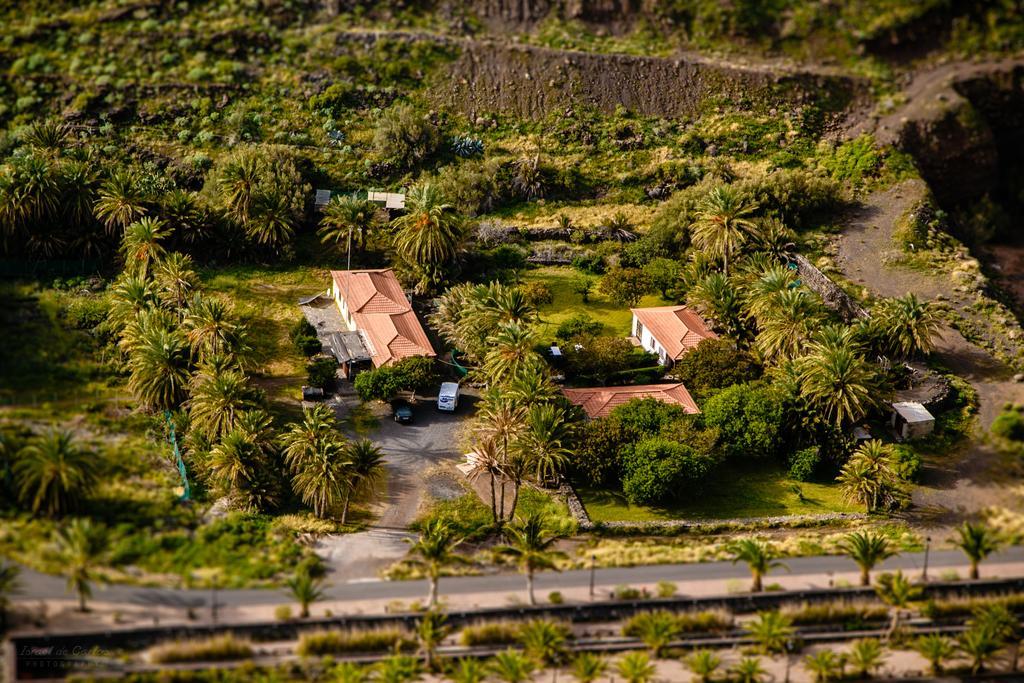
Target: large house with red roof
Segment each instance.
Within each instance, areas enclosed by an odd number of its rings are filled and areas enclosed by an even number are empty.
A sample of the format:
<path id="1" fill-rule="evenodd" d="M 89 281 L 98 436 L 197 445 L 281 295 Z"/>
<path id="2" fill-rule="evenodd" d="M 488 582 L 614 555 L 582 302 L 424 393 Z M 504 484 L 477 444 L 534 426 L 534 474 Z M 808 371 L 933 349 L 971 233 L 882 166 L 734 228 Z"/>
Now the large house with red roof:
<path id="1" fill-rule="evenodd" d="M 329 291 L 349 329 L 360 333 L 374 367 L 385 366 L 409 357 L 419 356 L 434 357 L 436 353 L 391 268 L 374 270 L 331 271 L 332 285 Z"/>
<path id="2" fill-rule="evenodd" d="M 615 408 L 634 399 L 654 398 L 669 404 L 681 406 L 687 414 L 695 414 L 701 412 L 683 383 L 669 384 L 641 385 L 585 388 L 574 389 L 566 388 L 561 391 L 570 402 L 580 407 L 590 419 L 607 417 Z"/>
<path id="3" fill-rule="evenodd" d="M 632 336 L 643 349 L 659 356 L 660 365 L 671 365 L 705 339 L 717 338 L 716 334 L 711 331 L 703 319 L 690 309 L 682 305 L 631 309 L 633 315 L 632 328 Z"/>

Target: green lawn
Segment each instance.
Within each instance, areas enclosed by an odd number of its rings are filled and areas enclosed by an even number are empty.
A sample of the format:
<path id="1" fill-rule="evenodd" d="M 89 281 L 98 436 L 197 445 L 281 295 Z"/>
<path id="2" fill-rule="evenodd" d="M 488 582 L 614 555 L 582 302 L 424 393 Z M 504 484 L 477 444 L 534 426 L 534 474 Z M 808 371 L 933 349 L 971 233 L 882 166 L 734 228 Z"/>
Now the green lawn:
<path id="1" fill-rule="evenodd" d="M 674 519 L 718 519 L 859 511 L 844 501 L 837 486 L 814 483 L 802 483 L 789 480 L 783 467 L 769 467 L 743 468 L 727 467 L 701 486 L 690 501 L 665 508 L 632 505 L 618 492 L 578 487 L 578 492 L 592 520 L 596 522 L 625 521 L 662 521 Z M 804 497 L 802 501 L 792 488 L 794 484 L 799 485 Z"/>
<path id="2" fill-rule="evenodd" d="M 597 291 L 599 276 L 587 276 L 595 283 L 587 304 L 583 303 L 580 296 L 573 291 L 573 283 L 581 274 L 573 268 L 564 266 L 548 266 L 529 270 L 523 273 L 522 279 L 526 282 L 543 282 L 549 286 L 554 296 L 554 302 L 540 307 L 540 314 L 542 323 L 539 327 L 544 334 L 552 335 L 559 324 L 565 320 L 582 312 L 604 325 L 604 333 L 610 335 L 625 336 L 630 334 L 632 318 L 628 307 L 611 302 L 606 296 Z M 647 295 L 640 301 L 639 307 L 666 305 L 671 303 L 656 295 Z"/>

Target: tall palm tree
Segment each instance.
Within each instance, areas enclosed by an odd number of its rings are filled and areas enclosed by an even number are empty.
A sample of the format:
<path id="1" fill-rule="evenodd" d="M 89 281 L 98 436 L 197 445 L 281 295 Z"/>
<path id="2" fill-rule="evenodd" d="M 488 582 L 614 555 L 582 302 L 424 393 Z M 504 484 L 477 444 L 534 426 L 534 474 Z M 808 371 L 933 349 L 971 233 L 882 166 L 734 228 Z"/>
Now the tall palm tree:
<path id="1" fill-rule="evenodd" d="M 95 455 L 78 447 L 70 433 L 65 431 L 52 431 L 33 440 L 16 455 L 12 469 L 19 497 L 36 514 L 41 513 L 54 517 L 66 514 L 79 508 L 81 502 L 91 491 L 97 479 Z"/>
<path id="2" fill-rule="evenodd" d="M 487 476 L 489 480 L 490 496 L 490 505 L 492 512 L 492 521 L 496 527 L 500 522 L 496 490 L 496 481 L 503 476 L 502 466 L 503 462 L 497 439 L 492 438 L 480 439 L 472 450 L 467 454 L 467 462 L 471 468 L 467 475 L 472 482 L 483 476 Z"/>
<path id="3" fill-rule="evenodd" d="M 248 225 L 259 195 L 259 188 L 263 175 L 259 157 L 255 152 L 245 150 L 235 155 L 223 168 L 218 178 L 218 183 L 223 204 L 229 217 L 242 226 Z"/>
<path id="4" fill-rule="evenodd" d="M 879 534 L 868 532 L 852 532 L 839 541 L 839 548 L 850 556 L 860 569 L 861 586 L 871 586 L 870 572 L 877 564 L 899 553 L 886 538 Z"/>
<path id="5" fill-rule="evenodd" d="M 810 405 L 838 426 L 855 422 L 865 416 L 880 400 L 875 374 L 865 359 L 851 349 L 821 349 L 801 359 L 799 363 L 802 395 Z"/>
<path id="6" fill-rule="evenodd" d="M 172 233 L 163 221 L 152 217 L 142 217 L 127 226 L 123 235 L 120 250 L 125 263 L 125 269 L 132 274 L 147 277 L 153 268 L 165 255 L 166 251 L 161 242 L 168 240 Z"/>
<path id="7" fill-rule="evenodd" d="M 495 444 L 497 452 L 500 489 L 500 497 L 496 511 L 496 523 L 500 525 L 505 520 L 505 479 L 511 459 L 511 447 L 524 428 L 526 409 L 506 394 L 492 389 L 485 396 L 478 414 L 476 431 L 484 443 L 489 441 Z M 510 511 L 510 518 L 515 511 Z"/>
<path id="8" fill-rule="evenodd" d="M 758 320 L 766 319 L 770 313 L 778 307 L 777 301 L 780 295 L 794 288 L 796 284 L 796 276 L 793 270 L 777 264 L 762 272 L 749 286 L 746 291 L 745 302 L 748 316 Z"/>
<path id="9" fill-rule="evenodd" d="M 749 217 L 757 209 L 756 205 L 746 202 L 740 193 L 728 186 L 721 185 L 712 189 L 699 204 L 696 222 L 691 227 L 691 237 L 695 247 L 723 261 L 723 272 L 728 275 L 730 262 L 733 256 L 756 230 L 756 225 Z"/>
<path id="10" fill-rule="evenodd" d="M 108 545 L 108 536 L 105 528 L 85 518 L 75 518 L 57 528 L 54 540 L 54 549 L 57 560 L 67 574 L 67 589 L 77 594 L 79 603 L 79 611 L 83 612 L 87 611 L 87 601 L 92 595 L 92 584 L 96 579 L 95 566 L 102 561 L 106 554 Z"/>
<path id="11" fill-rule="evenodd" d="M 902 297 L 884 300 L 876 309 L 876 317 L 888 340 L 891 350 L 900 357 L 907 358 L 930 353 L 934 347 L 934 340 L 938 336 L 942 323 L 937 311 L 931 303 L 919 300 L 915 294 L 909 293 Z"/>
<path id="12" fill-rule="evenodd" d="M 891 622 L 886 638 L 890 638 L 899 630 L 903 612 L 921 596 L 921 589 L 913 585 L 910 581 L 900 570 L 895 573 L 884 573 L 878 577 L 875 587 L 875 591 L 881 601 L 890 607 L 891 615 Z"/>
<path id="13" fill-rule="evenodd" d="M 531 373 L 518 378 L 509 385 L 507 393 L 509 397 L 527 407 L 552 401 L 560 394 L 559 389 L 545 373 Z"/>
<path id="14" fill-rule="evenodd" d="M 982 524 L 965 522 L 957 528 L 957 536 L 954 540 L 954 544 L 966 555 L 970 563 L 970 579 L 975 580 L 979 579 L 979 564 L 991 554 L 997 551 L 1001 544 L 994 531 Z"/>
<path id="15" fill-rule="evenodd" d="M 154 273 L 158 296 L 163 304 L 167 306 L 182 319 L 186 314 L 190 298 L 199 286 L 199 279 L 192 267 L 193 263 L 190 256 L 176 252 L 172 252 L 163 257 L 156 267 Z"/>
<path id="16" fill-rule="evenodd" d="M 795 249 L 796 235 L 777 218 L 771 217 L 758 221 L 757 229 L 754 236 L 754 247 L 757 251 L 769 255 L 776 263 L 784 264 L 792 260 Z"/>
<path id="17" fill-rule="evenodd" d="M 244 225 L 249 238 L 258 244 L 279 251 L 289 244 L 294 236 L 297 220 L 291 198 L 282 190 L 274 190 L 260 193 L 254 208 L 255 212 Z"/>
<path id="18" fill-rule="evenodd" d="M 178 242 L 189 247 L 194 247 L 204 241 L 212 235 L 209 215 L 202 201 L 196 193 L 178 189 L 174 189 L 162 198 L 160 213 L 174 233 Z"/>
<path id="19" fill-rule="evenodd" d="M 127 386 L 144 407 L 155 410 L 168 410 L 176 408 L 185 399 L 189 375 L 189 353 L 183 334 L 158 326 L 153 326 L 140 330 L 140 336 L 130 355 L 128 366 L 131 372 Z"/>
<path id="20" fill-rule="evenodd" d="M 424 525 L 419 535 L 410 548 L 410 561 L 415 565 L 422 567 L 429 581 L 428 606 L 430 610 L 437 605 L 439 579 L 443 569 L 450 565 L 467 562 L 456 550 L 463 540 L 446 521 L 435 518 Z"/>
<path id="21" fill-rule="evenodd" d="M 895 468 L 891 447 L 878 440 L 871 440 L 859 446 L 841 470 L 837 480 L 845 497 L 852 502 L 864 504 L 868 513 L 874 512 L 888 506 L 897 499 L 900 493 L 900 480 Z"/>
<path id="22" fill-rule="evenodd" d="M 240 430 L 235 429 L 224 436 L 210 451 L 208 466 L 211 480 L 215 487 L 225 494 L 230 496 L 243 507 L 250 509 L 258 509 L 258 505 L 246 494 L 259 479 L 259 469 L 262 458 L 262 453 L 251 437 Z"/>
<path id="23" fill-rule="evenodd" d="M 300 604 L 300 618 L 306 619 L 310 616 L 310 605 L 323 598 L 322 580 L 311 575 L 308 570 L 300 570 L 286 582 L 290 595 Z"/>
<path id="24" fill-rule="evenodd" d="M 944 672 L 944 665 L 952 661 L 957 651 L 956 643 L 950 637 L 932 633 L 920 636 L 911 642 L 911 647 L 929 663 L 929 675 L 934 676 L 941 676 Z"/>
<path id="25" fill-rule="evenodd" d="M 528 600 L 530 605 L 535 605 L 534 582 L 535 571 L 545 569 L 557 569 L 556 561 L 565 557 L 565 552 L 555 550 L 555 546 L 566 534 L 548 529 L 546 517 L 537 511 L 525 518 L 521 518 L 506 528 L 508 543 L 499 547 L 494 551 L 500 556 L 507 557 L 517 564 L 526 577 Z"/>
<path id="26" fill-rule="evenodd" d="M 20 574 L 20 569 L 17 565 L 4 562 L 0 563 L 0 633 L 5 633 L 7 626 L 7 614 L 10 603 L 10 597 L 18 593 L 21 589 L 21 584 L 19 580 Z"/>
<path id="27" fill-rule="evenodd" d="M 763 358 L 771 362 L 793 359 L 802 353 L 806 344 L 811 338 L 814 331 L 820 327 L 822 320 L 821 306 L 805 289 L 788 289 L 775 295 L 770 307 L 759 321 L 761 330 L 756 341 L 757 348 Z"/>
<path id="28" fill-rule="evenodd" d="M 752 584 L 751 591 L 756 593 L 763 591 L 763 577 L 773 569 L 787 567 L 784 563 L 775 559 L 774 550 L 766 543 L 750 538 L 737 540 L 731 547 L 733 564 L 743 561 L 748 565 L 752 578 Z"/>
<path id="29" fill-rule="evenodd" d="M 248 349 L 245 343 L 246 330 L 244 325 L 237 322 L 232 315 L 229 306 L 219 298 L 201 296 L 197 294 L 192 297 L 183 325 L 187 339 L 194 355 L 201 359 L 213 354 L 231 354 L 241 357 Z"/>
<path id="30" fill-rule="evenodd" d="M 759 612 L 756 618 L 747 624 L 751 637 L 758 645 L 761 652 L 771 655 L 781 654 L 787 651 L 788 644 L 793 637 L 795 632 L 793 628 L 791 619 L 777 610 Z"/>
<path id="31" fill-rule="evenodd" d="M 505 386 L 528 374 L 542 373 L 545 368 L 544 360 L 535 350 L 536 340 L 534 331 L 528 326 L 518 323 L 506 323 L 500 325 L 488 340 L 489 349 L 485 355 L 480 373 L 490 386 Z"/>
<path id="32" fill-rule="evenodd" d="M 406 213 L 391 221 L 394 231 L 393 246 L 399 258 L 418 274 L 416 289 L 420 292 L 427 292 L 444 280 L 444 267 L 453 260 L 465 237 L 463 221 L 452 206 L 447 204 L 438 186 L 427 180 L 412 188 L 406 197 Z"/>
<path id="33" fill-rule="evenodd" d="M 207 365 L 201 367 L 195 376 L 191 389 L 191 395 L 186 404 L 189 410 L 189 418 L 190 428 L 198 431 L 209 440 L 214 441 L 218 440 L 237 426 L 238 418 L 242 412 L 252 407 L 252 393 L 248 379 L 237 367 L 219 368 Z"/>
<path id="34" fill-rule="evenodd" d="M 743 319 L 742 300 L 738 289 L 730 279 L 721 273 L 712 272 L 699 279 L 687 294 L 687 304 L 703 315 L 712 319 L 717 329 L 733 339 L 744 341 L 748 335 Z"/>
<path id="35" fill-rule="evenodd" d="M 516 447 L 534 470 L 538 482 L 553 481 L 560 475 L 569 460 L 570 452 L 566 445 L 571 438 L 572 426 L 568 420 L 564 409 L 552 403 L 537 403 L 530 406 L 527 411 L 525 428 L 516 439 Z M 512 510 L 516 507 L 517 497 L 513 501 Z"/>
<path id="36" fill-rule="evenodd" d="M 386 475 L 385 457 L 381 449 L 368 439 L 361 439 L 356 441 L 349 443 L 346 449 L 346 456 L 349 463 L 348 468 L 348 476 L 349 480 L 345 495 L 342 512 L 341 523 L 346 525 L 349 504 L 353 495 L 358 495 L 374 492 Z"/>
<path id="37" fill-rule="evenodd" d="M 359 199 L 354 196 L 334 196 L 324 208 L 318 232 L 322 244 L 339 245 L 345 240 L 351 240 L 353 234 L 356 235 L 358 248 L 361 252 L 365 250 L 367 235 L 380 225 L 383 218 L 381 210 L 375 202 Z"/>
<path id="38" fill-rule="evenodd" d="M 157 294 L 153 284 L 149 279 L 141 276 L 134 276 L 123 272 L 111 286 L 110 307 L 107 317 L 107 321 L 115 331 L 119 333 L 135 320 L 140 312 L 147 310 L 156 305 Z"/>
<path id="39" fill-rule="evenodd" d="M 303 408 L 303 421 L 290 423 L 281 438 L 284 449 L 285 462 L 295 474 L 309 461 L 316 457 L 317 452 L 327 443 L 343 444 L 343 440 L 337 426 L 336 416 L 328 405 L 318 404 L 310 408 Z"/>
<path id="40" fill-rule="evenodd" d="M 142 193 L 135 180 L 134 176 L 126 170 L 117 170 L 105 181 L 101 185 L 94 208 L 94 212 L 97 218 L 104 223 L 108 231 L 112 233 L 119 229 L 123 229 L 146 214 L 147 210 Z"/>
<path id="41" fill-rule="evenodd" d="M 330 513 L 343 505 L 351 490 L 351 482 L 349 476 L 350 461 L 348 451 L 341 440 L 327 440 L 317 445 L 308 458 L 295 468 L 292 483 L 293 489 L 303 502 L 311 507 L 317 517 L 326 518 Z"/>

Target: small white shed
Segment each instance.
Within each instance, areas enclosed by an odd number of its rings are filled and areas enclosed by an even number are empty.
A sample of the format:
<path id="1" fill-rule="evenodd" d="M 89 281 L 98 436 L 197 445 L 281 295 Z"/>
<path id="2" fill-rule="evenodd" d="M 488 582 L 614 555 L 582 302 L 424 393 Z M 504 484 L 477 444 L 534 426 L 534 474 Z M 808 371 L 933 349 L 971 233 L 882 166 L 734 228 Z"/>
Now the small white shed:
<path id="1" fill-rule="evenodd" d="M 897 402 L 892 404 L 891 425 L 897 436 L 901 440 L 909 440 L 929 435 L 933 432 L 935 424 L 935 417 L 919 402 Z"/>

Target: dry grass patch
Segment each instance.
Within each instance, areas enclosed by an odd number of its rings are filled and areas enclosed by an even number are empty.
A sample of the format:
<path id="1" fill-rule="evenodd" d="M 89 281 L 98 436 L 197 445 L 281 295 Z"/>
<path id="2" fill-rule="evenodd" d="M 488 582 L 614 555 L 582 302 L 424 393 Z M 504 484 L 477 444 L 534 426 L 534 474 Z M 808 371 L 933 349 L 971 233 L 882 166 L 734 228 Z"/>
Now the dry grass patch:
<path id="1" fill-rule="evenodd" d="M 150 649 L 147 653 L 147 659 L 151 662 L 159 664 L 198 662 L 210 662 L 231 661 L 251 658 L 254 653 L 250 641 L 236 638 L 232 633 L 220 635 L 205 639 L 200 639 L 161 644 Z"/>

